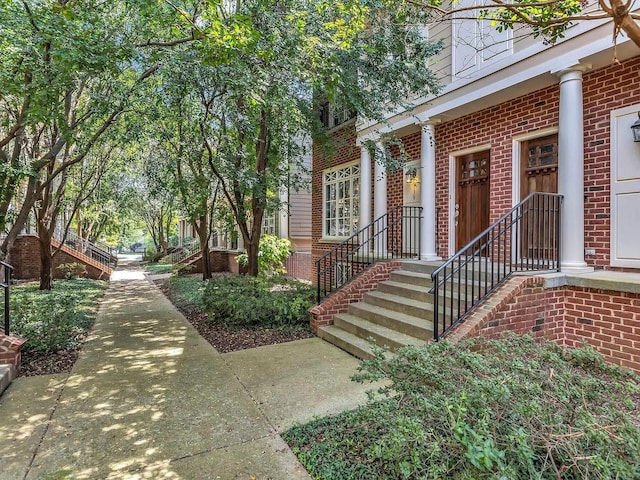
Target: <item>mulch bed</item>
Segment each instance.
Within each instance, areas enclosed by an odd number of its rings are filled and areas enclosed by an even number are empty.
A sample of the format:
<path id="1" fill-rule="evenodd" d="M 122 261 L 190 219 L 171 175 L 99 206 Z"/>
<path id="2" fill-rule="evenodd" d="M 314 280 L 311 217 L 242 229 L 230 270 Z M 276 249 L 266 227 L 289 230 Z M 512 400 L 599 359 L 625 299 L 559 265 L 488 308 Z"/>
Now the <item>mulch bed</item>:
<path id="1" fill-rule="evenodd" d="M 177 299 L 176 295 L 169 281 L 165 280 L 156 280 L 155 282 L 161 290 L 196 329 L 201 336 L 220 352 L 223 353 L 288 342 L 313 337 L 312 332 L 303 330 L 289 333 L 271 329 L 242 329 L 234 330 L 209 322 L 207 313 L 203 310 L 190 305 L 181 304 Z M 73 366 L 78 358 L 80 349 L 59 351 L 53 354 L 39 355 L 23 353 L 20 366 L 19 376 L 30 376 L 65 373 L 70 373 Z"/>
<path id="2" fill-rule="evenodd" d="M 288 333 L 266 328 L 262 329 L 231 329 L 209 322 L 207 312 L 192 305 L 185 305 L 178 301 L 177 297 L 169 281 L 165 280 L 156 280 L 156 284 L 167 297 L 194 327 L 202 337 L 206 340 L 218 351 L 223 353 L 288 342 L 313 337 L 313 333 L 304 330 Z"/>
<path id="3" fill-rule="evenodd" d="M 59 351 L 55 353 L 46 355 L 37 355 L 26 353 L 22 353 L 19 375 L 24 377 L 49 374 L 70 373 L 72 368 L 78 357 L 79 353 L 79 349 L 74 350 L 67 350 Z"/>

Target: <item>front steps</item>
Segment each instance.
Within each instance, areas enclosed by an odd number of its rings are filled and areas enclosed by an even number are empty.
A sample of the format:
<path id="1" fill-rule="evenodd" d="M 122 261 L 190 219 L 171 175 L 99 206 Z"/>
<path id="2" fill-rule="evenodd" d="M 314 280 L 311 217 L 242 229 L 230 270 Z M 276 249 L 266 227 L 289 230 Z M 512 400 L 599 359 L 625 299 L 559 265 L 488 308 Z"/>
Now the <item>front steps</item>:
<path id="1" fill-rule="evenodd" d="M 346 313 L 335 314 L 332 325 L 317 328 L 319 336 L 359 358 L 372 358 L 370 339 L 378 345 L 386 347 L 392 352 L 401 347 L 411 345 L 425 345 L 433 340 L 433 327 L 434 295 L 429 292 L 432 287 L 431 274 L 441 263 L 414 261 L 404 261 L 401 269 L 391 272 L 388 280 L 380 282 L 377 286 L 377 290 L 365 293 L 361 302 L 350 304 Z M 444 314 L 456 316 L 466 292 L 470 294 L 472 290 L 477 294 L 478 288 L 485 289 L 485 281 L 490 282 L 492 276 L 482 270 L 479 282 L 478 270 L 468 269 L 452 282 L 446 284 L 443 293 L 446 301 Z M 464 280 L 465 276 L 476 281 L 473 287 Z"/>
<path id="2" fill-rule="evenodd" d="M 359 358 L 372 358 L 370 338 L 378 345 L 388 347 L 391 352 L 398 348 L 409 345 L 425 345 L 433 339 L 433 295 L 428 293 L 431 286 L 431 273 L 437 268 L 438 264 L 413 261 L 406 261 L 401 269 L 391 273 L 389 280 L 381 282 L 375 291 L 365 293 L 363 301 L 349 305 L 347 313 L 336 314 L 332 325 L 319 328 L 317 335 Z"/>

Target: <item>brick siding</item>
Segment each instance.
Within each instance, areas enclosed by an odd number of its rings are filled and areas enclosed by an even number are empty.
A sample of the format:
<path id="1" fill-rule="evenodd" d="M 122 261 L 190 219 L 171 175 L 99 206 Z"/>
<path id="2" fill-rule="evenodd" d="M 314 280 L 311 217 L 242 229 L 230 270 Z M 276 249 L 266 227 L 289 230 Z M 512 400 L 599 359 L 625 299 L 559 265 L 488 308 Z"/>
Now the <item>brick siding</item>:
<path id="1" fill-rule="evenodd" d="M 545 338 L 567 347 L 579 347 L 584 341 L 604 355 L 608 361 L 640 372 L 640 294 L 611 291 L 572 286 L 545 288 L 543 279 L 534 277 L 513 277 L 488 298 L 486 302 L 468 316 L 462 324 L 453 331 L 449 338 L 456 341 L 478 335 L 487 338 L 498 338 L 506 331 L 522 334 L 529 333 L 538 338 Z"/>

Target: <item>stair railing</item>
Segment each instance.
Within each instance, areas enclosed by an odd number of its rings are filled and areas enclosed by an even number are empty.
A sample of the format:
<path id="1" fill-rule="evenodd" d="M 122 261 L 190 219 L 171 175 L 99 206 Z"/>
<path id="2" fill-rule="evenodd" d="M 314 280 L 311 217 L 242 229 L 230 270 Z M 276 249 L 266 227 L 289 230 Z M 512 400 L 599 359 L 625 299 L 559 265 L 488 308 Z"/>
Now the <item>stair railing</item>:
<path id="1" fill-rule="evenodd" d="M 362 228 L 320 257 L 316 262 L 317 286 L 317 302 L 320 303 L 323 298 L 338 290 L 347 283 L 361 274 L 375 262 L 395 258 L 419 258 L 422 214 L 422 207 L 412 206 L 398 206 L 376 219 L 370 224 Z"/>
<path id="2" fill-rule="evenodd" d="M 175 250 L 170 254 L 171 264 L 176 264 L 200 250 L 200 242 L 198 238 L 193 238 L 188 241 L 184 242 L 182 247 Z"/>
<path id="3" fill-rule="evenodd" d="M 516 272 L 531 271 L 551 271 L 560 269 L 561 207 L 563 196 L 556 194 L 535 192 L 528 196 L 470 242 L 433 272 L 431 276 L 433 286 L 429 293 L 433 295 L 433 331 L 434 341 L 438 341 L 446 335 L 492 292 Z"/>
<path id="4" fill-rule="evenodd" d="M 90 242 L 82 237 L 75 234 L 67 230 L 66 234 L 60 229 L 55 229 L 53 238 L 63 244 L 67 247 L 80 253 L 96 261 L 101 264 L 113 269 L 117 264 L 117 250 L 104 244 Z"/>
<path id="5" fill-rule="evenodd" d="M 4 262 L 0 261 L 0 265 L 2 268 L 3 273 L 2 277 L 2 281 L 0 281 L 0 286 L 4 291 L 4 334 L 9 337 L 10 331 L 10 295 L 11 275 L 13 270 L 12 266 Z"/>

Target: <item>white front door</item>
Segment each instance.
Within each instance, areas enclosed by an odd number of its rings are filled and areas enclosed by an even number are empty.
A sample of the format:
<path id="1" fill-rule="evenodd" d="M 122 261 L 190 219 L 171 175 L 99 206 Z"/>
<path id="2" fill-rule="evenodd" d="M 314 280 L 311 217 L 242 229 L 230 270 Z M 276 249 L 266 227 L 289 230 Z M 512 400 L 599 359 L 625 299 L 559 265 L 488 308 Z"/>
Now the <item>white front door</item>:
<path id="1" fill-rule="evenodd" d="M 404 172 L 403 181 L 403 205 L 410 207 L 421 207 L 421 179 L 422 173 L 419 160 L 416 161 L 407 162 Z M 403 221 L 403 252 L 415 254 L 419 254 L 420 223 L 418 210 L 412 210 L 412 218 Z"/>
<path id="2" fill-rule="evenodd" d="M 611 111 L 611 229 L 610 234 L 611 266 L 630 267 L 640 268 L 640 191 L 640 142 L 634 142 L 630 127 L 638 118 L 639 104 L 621 109 Z"/>

